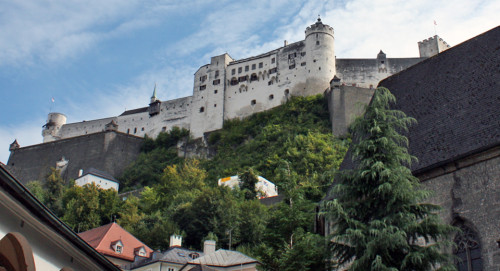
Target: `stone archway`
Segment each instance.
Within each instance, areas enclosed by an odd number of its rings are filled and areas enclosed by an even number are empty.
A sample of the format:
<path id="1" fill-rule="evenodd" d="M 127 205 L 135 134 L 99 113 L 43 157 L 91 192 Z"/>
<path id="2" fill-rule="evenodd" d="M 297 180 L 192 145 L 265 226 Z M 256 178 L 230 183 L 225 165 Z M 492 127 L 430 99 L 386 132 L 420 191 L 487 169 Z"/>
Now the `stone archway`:
<path id="1" fill-rule="evenodd" d="M 11 232 L 4 236 L 0 241 L 0 269 L 16 271 L 36 271 L 33 255 L 32 249 L 25 237 L 21 234 L 16 232 Z"/>

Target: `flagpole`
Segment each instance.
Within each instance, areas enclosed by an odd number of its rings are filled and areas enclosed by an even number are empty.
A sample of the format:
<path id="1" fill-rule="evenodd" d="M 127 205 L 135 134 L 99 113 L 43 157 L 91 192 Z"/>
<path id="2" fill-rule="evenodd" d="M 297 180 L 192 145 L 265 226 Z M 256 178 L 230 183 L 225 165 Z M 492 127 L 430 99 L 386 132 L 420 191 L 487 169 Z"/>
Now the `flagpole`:
<path id="1" fill-rule="evenodd" d="M 437 24 L 435 20 L 434 21 L 434 25 L 435 37 L 437 35 L 436 26 Z"/>

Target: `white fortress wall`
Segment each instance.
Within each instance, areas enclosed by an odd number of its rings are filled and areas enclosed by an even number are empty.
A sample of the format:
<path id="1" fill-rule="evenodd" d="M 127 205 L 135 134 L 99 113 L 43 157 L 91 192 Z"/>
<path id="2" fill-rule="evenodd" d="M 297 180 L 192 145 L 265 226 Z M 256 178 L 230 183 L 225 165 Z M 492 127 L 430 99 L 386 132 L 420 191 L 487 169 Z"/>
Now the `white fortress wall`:
<path id="1" fill-rule="evenodd" d="M 190 110 L 192 98 L 190 97 L 186 97 L 164 102 L 161 102 L 160 110 L 159 114 L 154 115 L 150 115 L 148 107 L 143 108 L 136 110 L 140 112 L 130 114 L 130 112 L 134 112 L 135 110 L 126 111 L 121 115 L 117 117 L 118 130 L 121 132 L 135 135 L 141 137 L 147 135 L 155 138 L 161 131 L 169 131 L 172 127 L 177 126 L 177 127 L 189 129 L 190 117 Z"/>
<path id="2" fill-rule="evenodd" d="M 82 135 L 101 132 L 105 130 L 105 125 L 109 123 L 114 119 L 116 122 L 116 117 L 109 117 L 111 118 L 106 118 L 79 122 L 66 124 L 63 125 L 60 130 L 60 139 L 69 138 Z"/>
<path id="3" fill-rule="evenodd" d="M 228 66 L 226 72 L 226 87 L 225 98 L 224 119 L 242 118 L 249 116 L 254 113 L 263 111 L 277 106 L 281 104 L 283 93 L 278 91 L 277 76 L 278 78 L 277 65 L 277 51 L 276 50 L 258 56 L 232 62 Z"/>
<path id="4" fill-rule="evenodd" d="M 196 138 L 202 137 L 204 132 L 206 132 L 221 129 L 223 125 L 224 115 L 224 108 L 225 104 L 224 97 L 226 77 L 226 67 L 233 59 L 227 54 L 212 57 L 210 63 L 203 66 L 198 69 L 194 76 L 193 97 L 193 106 L 191 109 L 191 121 L 190 126 L 191 134 Z"/>

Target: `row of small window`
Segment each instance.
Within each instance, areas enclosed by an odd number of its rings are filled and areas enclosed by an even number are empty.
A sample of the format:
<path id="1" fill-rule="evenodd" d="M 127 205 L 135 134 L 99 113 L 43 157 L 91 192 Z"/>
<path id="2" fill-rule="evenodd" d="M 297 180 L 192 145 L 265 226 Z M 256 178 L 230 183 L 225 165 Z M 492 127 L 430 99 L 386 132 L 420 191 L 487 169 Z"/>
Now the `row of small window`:
<path id="1" fill-rule="evenodd" d="M 134 128 L 134 132 L 132 133 L 136 134 L 137 132 L 137 128 Z M 130 134 L 130 129 L 127 129 L 127 134 Z M 141 131 L 144 131 L 146 129 L 143 127 L 142 126 Z"/>
<path id="2" fill-rule="evenodd" d="M 208 77 L 206 76 L 208 75 L 204 75 L 202 76 L 198 79 L 202 82 L 206 81 Z M 219 76 L 219 72 L 217 69 L 215 72 L 214 78 L 218 78 Z"/>
<path id="3" fill-rule="evenodd" d="M 233 85 L 237 85 L 238 83 L 250 81 L 251 82 L 259 80 L 257 74 L 254 73 L 250 75 L 250 79 L 248 76 L 248 75 L 238 77 L 238 78 L 234 77 L 229 81 L 228 79 L 228 84 Z M 277 72 L 277 68 L 273 68 L 269 70 L 269 74 L 272 74 Z"/>
<path id="4" fill-rule="evenodd" d="M 252 70 L 255 70 L 257 68 L 256 64 L 252 64 L 251 67 Z M 239 67 L 238 69 L 238 73 L 242 73 L 243 71 L 243 67 Z M 250 67 L 251 66 L 247 65 L 245 67 L 245 72 L 249 71 Z M 257 64 L 259 64 L 259 68 L 263 68 L 263 62 L 261 62 Z M 236 73 L 236 69 L 234 68 L 231 73 L 233 75 L 237 74 Z M 275 58 L 272 58 L 271 60 L 271 64 L 274 64 L 275 62 Z"/>
<path id="5" fill-rule="evenodd" d="M 293 69 L 297 66 L 294 64 L 293 64 L 289 66 L 289 69 Z M 301 65 L 302 66 L 306 66 L 306 62 L 302 62 Z"/>
<path id="6" fill-rule="evenodd" d="M 293 52 L 295 53 L 292 53 L 288 55 L 288 59 L 292 59 L 296 57 L 297 57 L 297 52 Z M 301 52 L 300 54 L 301 56 L 305 56 L 306 54 L 306 52 Z"/>
<path id="7" fill-rule="evenodd" d="M 255 100 L 251 100 L 250 104 L 253 106 L 254 105 L 256 105 L 256 100 L 254 99 Z M 202 113 L 205 111 L 205 107 L 200 107 L 199 112 Z M 272 94 L 268 96 L 269 100 L 273 100 L 274 99 L 274 95 Z M 214 107 L 217 107 L 217 104 L 214 104 Z"/>

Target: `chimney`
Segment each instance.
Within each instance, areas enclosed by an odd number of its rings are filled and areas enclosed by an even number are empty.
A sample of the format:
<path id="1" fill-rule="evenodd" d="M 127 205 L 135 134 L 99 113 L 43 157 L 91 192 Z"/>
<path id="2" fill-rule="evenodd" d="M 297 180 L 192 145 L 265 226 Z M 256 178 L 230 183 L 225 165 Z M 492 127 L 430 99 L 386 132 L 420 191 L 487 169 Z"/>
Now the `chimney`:
<path id="1" fill-rule="evenodd" d="M 78 177 L 81 177 L 83 174 L 83 169 L 80 169 L 78 173 Z"/>
<path id="2" fill-rule="evenodd" d="M 284 46 L 285 48 L 288 44 L 288 41 L 286 40 L 284 40 Z"/>
<path id="3" fill-rule="evenodd" d="M 206 240 L 204 243 L 203 253 L 206 255 L 215 252 L 216 245 L 216 241 L 212 240 Z"/>
<path id="4" fill-rule="evenodd" d="M 170 236 L 170 247 L 181 247 L 182 243 L 182 236 L 173 234 L 173 235 Z"/>

